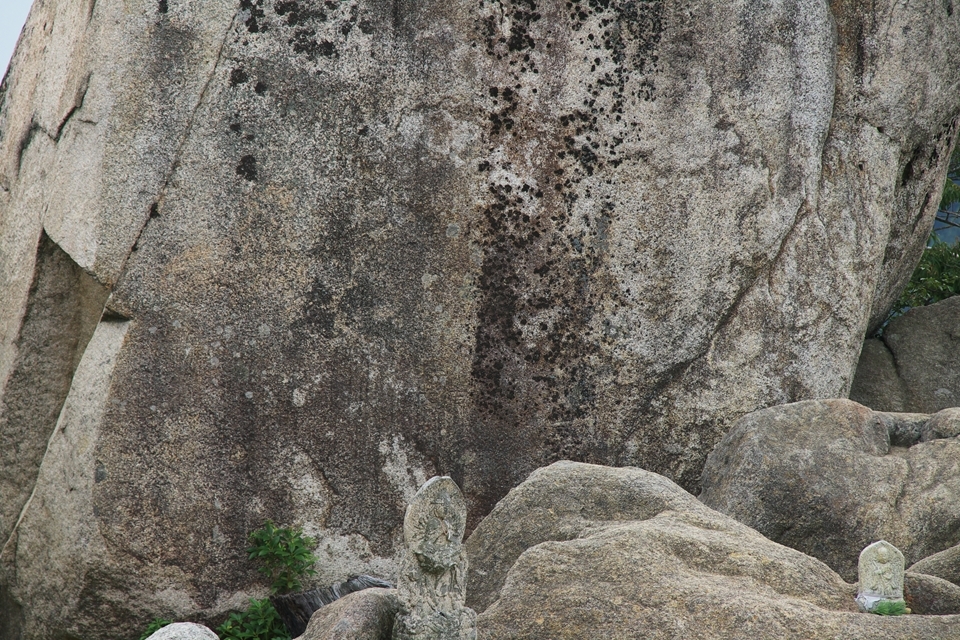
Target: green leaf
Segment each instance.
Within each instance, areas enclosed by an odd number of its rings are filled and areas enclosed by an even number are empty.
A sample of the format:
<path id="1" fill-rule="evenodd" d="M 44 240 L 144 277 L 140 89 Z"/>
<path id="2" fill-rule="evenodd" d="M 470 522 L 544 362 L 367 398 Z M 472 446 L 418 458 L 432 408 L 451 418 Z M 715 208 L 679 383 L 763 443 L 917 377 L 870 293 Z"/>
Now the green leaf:
<path id="1" fill-rule="evenodd" d="M 173 621 L 159 618 L 154 618 L 148 625 L 145 630 L 140 636 L 139 640 L 144 640 L 163 627 L 173 623 Z"/>

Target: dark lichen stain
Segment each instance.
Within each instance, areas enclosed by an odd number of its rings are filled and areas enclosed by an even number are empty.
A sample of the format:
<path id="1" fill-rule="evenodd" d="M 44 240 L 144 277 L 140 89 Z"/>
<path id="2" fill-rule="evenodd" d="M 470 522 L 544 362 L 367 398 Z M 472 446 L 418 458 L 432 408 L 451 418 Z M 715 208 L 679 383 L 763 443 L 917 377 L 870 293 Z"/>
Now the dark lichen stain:
<path id="1" fill-rule="evenodd" d="M 369 20 L 363 19 L 359 21 L 359 28 L 362 33 L 368 35 L 372 34 L 374 30 L 373 24 Z"/>
<path id="2" fill-rule="evenodd" d="M 249 77 L 245 70 L 242 68 L 236 68 L 232 70 L 230 78 L 230 86 L 235 87 L 248 81 Z"/>
<path id="3" fill-rule="evenodd" d="M 333 295 L 323 281 L 317 278 L 305 296 L 302 319 L 294 326 L 305 328 L 309 331 L 317 333 L 320 337 L 328 339 L 333 337 L 335 324 L 336 313 L 333 302 Z"/>
<path id="4" fill-rule="evenodd" d="M 305 56 L 314 63 L 320 57 L 332 57 L 338 54 L 338 43 L 345 42 L 358 22 L 358 5 L 353 2 L 306 2 L 302 0 L 277 0 L 274 4 L 274 10 L 277 16 L 282 18 L 282 25 L 292 30 L 287 40 L 295 53 Z"/>
<path id="5" fill-rule="evenodd" d="M 238 135 L 242 133 L 242 124 L 238 122 L 234 122 L 236 123 L 231 123 L 229 129 L 234 133 L 238 134 Z"/>
<path id="6" fill-rule="evenodd" d="M 259 95 L 264 95 L 268 88 L 266 84 L 262 81 L 258 81 L 255 86 L 255 92 Z"/>
<path id="7" fill-rule="evenodd" d="M 249 181 L 254 181 L 257 179 L 256 158 L 252 155 L 246 155 L 242 157 L 236 169 L 236 174 Z"/>
<path id="8" fill-rule="evenodd" d="M 281 17 L 285 17 L 285 21 L 288 26 L 298 26 L 312 20 L 320 21 L 324 21 L 328 18 L 326 14 L 323 10 L 309 8 L 305 9 L 295 0 L 280 0 L 274 4 L 276 14 Z"/>
<path id="9" fill-rule="evenodd" d="M 162 14 L 166 14 L 168 11 L 168 0 L 159 0 L 158 5 L 158 13 Z"/>
<path id="10" fill-rule="evenodd" d="M 481 213 L 482 263 L 478 284 L 479 304 L 472 371 L 475 388 L 473 402 L 481 418 L 479 438 L 490 437 L 546 452 L 546 461 L 564 458 L 609 464 L 616 459 L 616 437 L 605 437 L 602 426 L 594 424 L 601 394 L 597 358 L 613 345 L 615 330 L 601 318 L 626 303 L 607 266 L 607 233 L 618 212 L 615 190 L 593 193 L 598 173 L 613 171 L 622 164 L 621 144 L 640 141 L 640 127 L 624 118 L 644 101 L 654 100 L 663 7 L 663 2 L 592 0 L 540 7 L 535 0 L 485 0 L 477 27 L 491 65 L 501 71 L 498 83 L 486 87 L 480 98 L 487 103 L 485 141 L 490 154 L 475 167 L 489 178 L 488 195 Z M 584 97 L 579 108 L 551 112 L 553 105 L 539 101 L 536 90 L 546 88 L 536 75 L 558 55 L 550 47 L 571 40 L 577 48 L 565 48 L 565 56 L 583 50 L 581 58 L 566 62 L 582 72 L 573 75 Z M 532 135 L 543 140 L 545 127 L 552 127 L 551 151 L 525 176 L 524 141 Z M 513 467 L 509 461 L 487 461 L 490 473 L 505 477 L 530 471 Z M 507 184 L 500 176 L 517 176 Z"/>
<path id="11" fill-rule="evenodd" d="M 150 207 L 149 218 L 155 218 L 159 217 L 159 210 L 158 203 L 154 202 Z"/>
<path id="12" fill-rule="evenodd" d="M 250 33 L 257 33 L 261 31 L 261 27 L 259 20 L 263 19 L 265 15 L 260 3 L 261 0 L 240 0 L 240 8 L 241 12 L 248 12 L 248 16 L 244 23 Z"/>

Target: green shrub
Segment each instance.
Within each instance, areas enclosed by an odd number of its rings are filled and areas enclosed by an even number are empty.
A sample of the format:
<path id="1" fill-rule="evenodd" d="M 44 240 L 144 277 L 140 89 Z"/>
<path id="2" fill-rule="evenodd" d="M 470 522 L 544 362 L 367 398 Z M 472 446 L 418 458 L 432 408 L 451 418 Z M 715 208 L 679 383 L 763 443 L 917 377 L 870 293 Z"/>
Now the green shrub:
<path id="1" fill-rule="evenodd" d="M 140 636 L 139 640 L 144 640 L 163 627 L 173 623 L 173 621 L 159 618 L 154 618 L 148 625 L 145 630 Z"/>
<path id="2" fill-rule="evenodd" d="M 905 615 L 908 611 L 905 602 L 901 600 L 893 601 L 886 600 L 884 601 L 880 601 L 872 611 L 872 613 L 880 615 L 894 616 Z"/>
<path id="3" fill-rule="evenodd" d="M 251 533 L 249 539 L 252 544 L 247 550 L 250 558 L 262 561 L 263 565 L 258 570 L 272 580 L 271 588 L 273 593 L 286 593 L 300 590 L 302 586 L 300 581 L 302 577 L 317 573 L 312 567 L 317 560 L 310 550 L 315 546 L 315 540 L 304 536 L 301 528 L 278 528 L 269 519 L 261 528 Z"/>
<path id="4" fill-rule="evenodd" d="M 259 600 L 251 599 L 250 604 L 245 611 L 232 613 L 223 624 L 215 630 L 221 640 L 292 640 L 271 602 L 267 599 Z"/>
<path id="5" fill-rule="evenodd" d="M 913 274 L 909 283 L 895 306 L 896 311 L 908 307 L 917 307 L 931 304 L 955 295 L 960 294 L 960 243 L 952 245 L 946 243 L 934 237 L 932 246 L 925 250 L 917 267 Z"/>

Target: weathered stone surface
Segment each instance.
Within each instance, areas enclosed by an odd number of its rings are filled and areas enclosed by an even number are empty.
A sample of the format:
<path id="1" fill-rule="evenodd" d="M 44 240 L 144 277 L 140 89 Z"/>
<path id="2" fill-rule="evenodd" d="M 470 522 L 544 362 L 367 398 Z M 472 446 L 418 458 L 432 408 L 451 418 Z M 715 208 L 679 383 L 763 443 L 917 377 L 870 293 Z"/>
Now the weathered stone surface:
<path id="1" fill-rule="evenodd" d="M 823 560 L 847 579 L 856 580 L 858 550 L 881 538 L 901 549 L 909 564 L 960 542 L 960 439 L 949 437 L 956 432 L 953 411 L 931 416 L 874 412 L 848 399 L 801 402 L 758 411 L 741 418 L 710 455 L 703 473 L 701 500 L 709 506 L 731 516 L 773 540 Z"/>
<path id="2" fill-rule="evenodd" d="M 858 564 L 858 591 L 856 599 L 859 606 L 866 612 L 874 612 L 881 602 L 894 602 L 903 604 L 905 563 L 903 554 L 894 546 L 883 539 L 867 546 L 860 554 Z"/>
<path id="3" fill-rule="evenodd" d="M 953 615 L 960 614 L 960 586 L 941 578 L 925 574 L 906 571 L 904 582 L 904 595 L 907 605 L 913 614 L 926 615 Z"/>
<path id="4" fill-rule="evenodd" d="M 395 616 L 401 604 L 394 589 L 372 588 L 349 594 L 338 600 L 317 610 L 311 618 L 306 630 L 299 640 L 390 640 Z"/>
<path id="5" fill-rule="evenodd" d="M 473 572 L 489 569 L 498 576 L 481 600 L 493 602 L 478 617 L 479 638 L 579 639 L 586 638 L 678 638 L 778 640 L 821 638 L 960 638 L 960 616 L 905 616 L 893 618 L 856 613 L 855 586 L 847 583 L 820 561 L 768 540 L 734 520 L 709 509 L 665 478 L 637 469 L 606 468 L 570 463 L 559 463 L 537 471 L 498 505 L 468 540 Z M 516 558 L 507 572 L 499 569 L 503 555 Z M 518 521 L 526 521 L 533 535 L 524 541 Z M 647 505 L 646 513 L 627 510 L 634 501 Z M 595 508 L 597 493 L 607 495 L 607 507 Z"/>
<path id="6" fill-rule="evenodd" d="M 463 496 L 459 488 L 451 478 L 437 476 L 427 481 L 418 491 L 407 508 L 404 519 L 404 541 L 406 548 L 400 564 L 397 591 L 401 606 L 395 621 L 392 634 L 393 640 L 476 640 L 476 613 L 465 606 L 468 560 L 462 544 L 467 514 Z"/>
<path id="7" fill-rule="evenodd" d="M 132 604 L 160 598 L 179 616 L 202 620 L 243 602 L 259 583 L 242 551 L 248 531 L 267 518 L 303 526 L 321 541 L 318 585 L 355 573 L 393 574 L 404 505 L 426 477 L 448 473 L 463 487 L 473 524 L 532 469 L 559 458 L 645 466 L 694 487 L 706 455 L 736 417 L 761 406 L 803 398 L 846 395 L 862 336 L 912 269 L 933 215 L 959 107 L 960 15 L 941 2 L 822 2 L 588 3 L 344 1 L 329 5 L 303 0 L 43 0 L 34 9 L 0 94 L 0 412 L 32 417 L 2 423 L 28 454 L 10 474 L 15 491 L 1 493 L 3 630 L 19 628 L 27 638 L 68 633 L 106 639 L 134 634 Z M 107 322 L 129 322 L 108 382 L 86 401 L 98 421 L 82 467 L 47 447 L 76 356 L 96 321 L 64 322 L 60 359 L 37 369 L 30 284 L 42 281 L 44 236 L 109 293 Z M 25 554 L 43 539 L 69 581 Z M 46 367 L 56 371 L 34 407 L 27 397 L 28 381 L 46 377 Z M 58 532 L 88 530 L 97 553 Z M 79 307 L 95 309 L 104 291 L 94 290 Z"/>
<path id="8" fill-rule="evenodd" d="M 198 624 L 186 622 L 169 624 L 147 637 L 147 640 L 219 640 L 217 635 L 209 628 Z"/>
<path id="9" fill-rule="evenodd" d="M 874 338 L 865 341 L 850 393 L 850 398 L 876 410 L 884 411 L 934 413 L 946 408 L 960 406 L 960 350 L 957 345 L 960 338 L 960 295 L 928 306 L 915 308 L 892 320 L 885 329 L 881 339 Z"/>
<path id="10" fill-rule="evenodd" d="M 909 571 L 926 574 L 939 577 L 960 586 L 960 544 L 931 555 L 920 560 L 908 567 Z"/>

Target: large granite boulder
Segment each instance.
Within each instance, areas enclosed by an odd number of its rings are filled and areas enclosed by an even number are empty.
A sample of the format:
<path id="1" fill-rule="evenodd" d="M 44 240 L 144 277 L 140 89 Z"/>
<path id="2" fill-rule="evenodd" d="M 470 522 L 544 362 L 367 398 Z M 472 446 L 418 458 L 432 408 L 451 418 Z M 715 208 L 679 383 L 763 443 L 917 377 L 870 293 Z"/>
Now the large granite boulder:
<path id="1" fill-rule="evenodd" d="M 854 598 L 856 589 L 820 561 L 773 542 L 728 517 L 711 510 L 664 477 L 638 469 L 603 467 L 573 463 L 558 463 L 532 473 L 529 479 L 507 495 L 467 541 L 472 570 L 467 601 L 484 610 L 478 618 L 478 638 L 576 639 L 589 638 L 676 638 L 773 640 L 823 638 L 960 638 L 960 616 L 911 615 L 894 618 L 858 613 Z"/>
<path id="2" fill-rule="evenodd" d="M 957 345 L 960 338 L 960 296 L 956 296 L 931 305 L 912 309 L 891 321 L 880 338 L 867 339 L 864 343 L 850 393 L 851 399 L 879 411 L 934 413 L 946 408 L 960 406 L 960 349 Z"/>
<path id="3" fill-rule="evenodd" d="M 910 571 L 922 573 L 942 578 L 960 586 L 960 545 L 956 545 L 921 559 L 909 567 Z"/>
<path id="4" fill-rule="evenodd" d="M 960 614 L 960 586 L 943 578 L 923 573 L 908 571 L 905 573 L 904 588 L 904 597 L 906 604 L 914 614 L 927 615 L 953 615 Z"/>
<path id="5" fill-rule="evenodd" d="M 848 399 L 801 402 L 757 411 L 740 419 L 709 456 L 703 474 L 701 500 L 707 505 L 759 531 L 767 537 L 820 559 L 849 580 L 856 580 L 858 550 L 882 538 L 902 550 L 908 565 L 960 542 L 960 437 L 960 411 L 948 410 L 934 415 L 877 413 Z"/>
<path id="6" fill-rule="evenodd" d="M 396 615 L 400 610 L 400 602 L 395 589 L 371 588 L 349 594 L 340 599 L 317 610 L 311 617 L 305 631 L 297 640 L 390 640 Z"/>
<path id="7" fill-rule="evenodd" d="M 318 585 L 363 572 L 390 577 L 406 499 L 430 476 L 449 473 L 465 491 L 473 525 L 534 468 L 559 458 L 648 467 L 693 488 L 712 447 L 739 415 L 769 404 L 846 394 L 863 334 L 885 311 L 922 250 L 957 127 L 960 17 L 950 3 L 815 1 L 604 2 L 305 0 L 42 0 L 31 12 L 0 97 L 0 637 L 127 638 L 154 612 L 208 621 L 263 590 L 243 551 L 248 531 L 268 519 L 302 526 L 321 541 Z"/>

